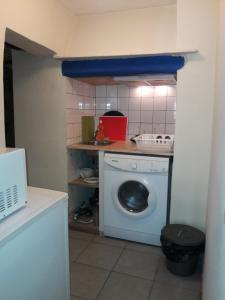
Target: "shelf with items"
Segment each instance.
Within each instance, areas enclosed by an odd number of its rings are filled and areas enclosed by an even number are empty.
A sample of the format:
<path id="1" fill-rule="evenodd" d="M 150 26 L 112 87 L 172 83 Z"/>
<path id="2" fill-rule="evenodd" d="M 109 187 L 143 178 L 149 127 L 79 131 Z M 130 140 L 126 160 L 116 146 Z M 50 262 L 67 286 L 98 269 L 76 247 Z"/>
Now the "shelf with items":
<path id="1" fill-rule="evenodd" d="M 68 177 L 69 209 L 70 213 L 69 220 L 69 226 L 70 230 L 74 230 L 86 232 L 94 234 L 98 234 L 99 232 L 98 220 L 99 210 L 98 203 L 99 195 L 99 187 L 98 178 L 94 178 L 98 175 L 98 156 L 96 151 L 69 150 L 69 170 Z M 93 182 L 85 182 L 82 177 L 86 177 L 86 180 L 92 178 L 92 180 L 97 179 Z"/>
<path id="2" fill-rule="evenodd" d="M 99 183 L 88 183 L 83 180 L 84 179 L 80 177 L 80 178 L 75 179 L 69 182 L 70 185 L 76 185 L 89 188 L 99 188 Z"/>
<path id="3" fill-rule="evenodd" d="M 89 223 L 82 223 L 77 221 L 73 219 L 73 214 L 70 215 L 69 220 L 69 229 L 72 230 L 85 232 L 95 234 L 99 234 L 99 213 L 97 209 L 95 209 L 93 213 L 93 222 Z"/>

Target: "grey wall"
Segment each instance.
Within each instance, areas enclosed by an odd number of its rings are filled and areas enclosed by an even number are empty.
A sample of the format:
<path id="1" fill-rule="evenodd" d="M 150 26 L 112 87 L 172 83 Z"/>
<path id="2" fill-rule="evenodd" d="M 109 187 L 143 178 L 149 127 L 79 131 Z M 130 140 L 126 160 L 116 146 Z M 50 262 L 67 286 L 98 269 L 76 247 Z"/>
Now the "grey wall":
<path id="1" fill-rule="evenodd" d="M 27 160 L 28 182 L 31 186 L 53 189 L 63 191 L 67 191 L 67 157 L 65 139 L 64 92 L 63 78 L 61 74 L 60 67 L 61 63 L 52 59 L 48 59 L 41 57 L 35 57 L 22 52 L 13 51 L 13 76 L 14 98 L 15 120 L 15 134 L 16 146 L 25 148 Z"/>

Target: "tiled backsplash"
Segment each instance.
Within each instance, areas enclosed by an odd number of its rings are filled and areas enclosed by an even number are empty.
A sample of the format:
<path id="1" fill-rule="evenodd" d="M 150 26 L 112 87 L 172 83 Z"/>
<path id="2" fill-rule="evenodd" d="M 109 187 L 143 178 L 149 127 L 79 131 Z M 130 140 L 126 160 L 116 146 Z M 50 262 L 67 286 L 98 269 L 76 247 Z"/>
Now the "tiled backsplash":
<path id="1" fill-rule="evenodd" d="M 98 117 L 108 110 L 119 110 L 126 116 L 128 116 L 128 138 L 139 133 L 164 133 L 173 134 L 175 130 L 176 106 L 176 87 L 172 86 L 146 87 L 136 87 L 130 88 L 124 85 L 114 85 L 110 86 L 96 86 L 96 116 Z"/>
<path id="2" fill-rule="evenodd" d="M 81 138 L 81 117 L 84 115 L 91 115 L 95 116 L 95 87 L 84 83 L 77 80 L 65 77 L 65 103 L 66 125 L 66 139 L 67 145 L 74 143 L 80 142 Z"/>
<path id="3" fill-rule="evenodd" d="M 175 130 L 176 108 L 176 86 L 142 87 L 134 87 L 130 88 L 124 85 L 98 86 L 95 87 L 84 83 L 74 79 L 65 78 L 65 91 L 66 101 L 65 105 L 66 119 L 66 134 L 67 144 L 79 142 L 81 137 L 81 115 L 92 115 L 96 117 L 96 124 L 98 121 L 98 117 L 102 115 L 107 111 L 112 110 L 118 110 L 128 117 L 128 138 L 139 133 L 164 133 L 173 134 Z"/>

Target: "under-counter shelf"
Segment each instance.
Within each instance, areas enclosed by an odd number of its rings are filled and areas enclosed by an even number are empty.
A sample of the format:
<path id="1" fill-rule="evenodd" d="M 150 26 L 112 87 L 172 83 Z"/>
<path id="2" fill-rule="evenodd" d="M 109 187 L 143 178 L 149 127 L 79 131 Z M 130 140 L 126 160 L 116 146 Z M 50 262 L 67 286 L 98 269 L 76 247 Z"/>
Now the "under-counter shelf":
<path id="1" fill-rule="evenodd" d="M 77 222 L 77 221 L 73 219 L 72 214 L 69 215 L 69 229 L 73 231 L 79 231 L 94 234 L 99 234 L 99 225 L 98 227 L 99 221 L 99 217 L 98 210 L 94 210 L 93 213 L 93 222 L 91 223 L 83 223 Z"/>
<path id="2" fill-rule="evenodd" d="M 77 178 L 79 179 L 75 179 L 69 182 L 69 184 L 74 185 L 75 185 L 91 188 L 99 188 L 99 183 L 90 183 L 84 182 L 83 178 Z"/>

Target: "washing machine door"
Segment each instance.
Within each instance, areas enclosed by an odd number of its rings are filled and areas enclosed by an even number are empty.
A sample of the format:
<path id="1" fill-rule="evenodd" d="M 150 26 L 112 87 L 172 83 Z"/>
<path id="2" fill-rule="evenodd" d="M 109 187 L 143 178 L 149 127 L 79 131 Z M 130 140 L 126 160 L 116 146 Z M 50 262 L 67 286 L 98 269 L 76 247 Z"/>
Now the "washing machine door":
<path id="1" fill-rule="evenodd" d="M 154 187 L 146 180 L 142 178 L 134 177 L 134 178 L 130 177 L 121 181 L 117 180 L 117 182 L 114 187 L 114 201 L 118 209 L 124 214 L 134 217 L 141 217 L 150 215 L 155 209 L 157 201 Z"/>

